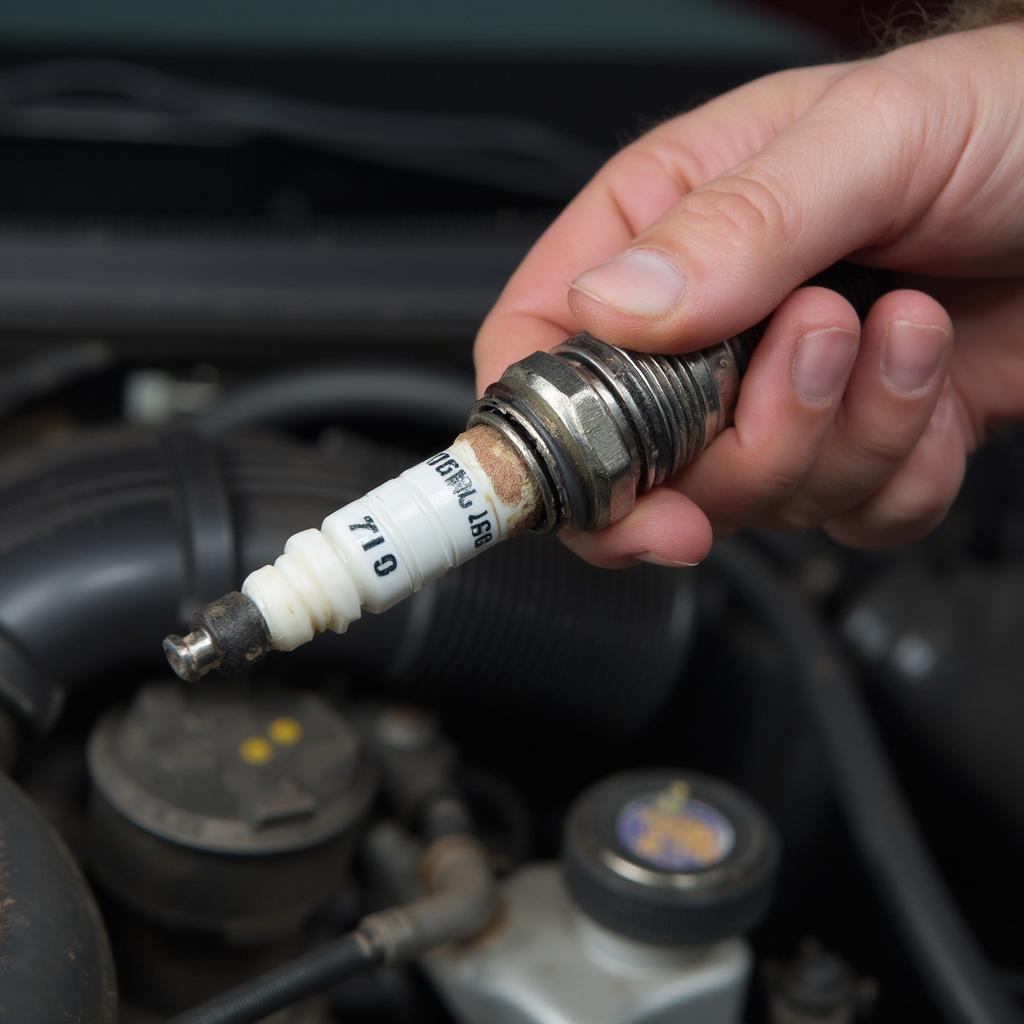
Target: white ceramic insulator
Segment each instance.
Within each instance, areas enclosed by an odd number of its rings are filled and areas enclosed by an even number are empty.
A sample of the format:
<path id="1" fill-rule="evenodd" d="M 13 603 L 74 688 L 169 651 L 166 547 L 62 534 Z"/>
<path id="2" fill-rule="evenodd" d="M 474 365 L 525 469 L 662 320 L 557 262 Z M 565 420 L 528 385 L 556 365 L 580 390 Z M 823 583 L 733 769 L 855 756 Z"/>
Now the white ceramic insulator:
<path id="1" fill-rule="evenodd" d="M 483 470 L 471 443 L 463 435 L 446 450 L 422 462 L 326 517 L 320 529 L 309 529 L 292 536 L 274 565 L 261 567 L 246 578 L 241 590 L 254 602 L 266 621 L 274 649 L 287 651 L 305 643 L 322 630 L 341 632 L 365 610 L 375 613 L 386 610 L 421 587 L 509 536 L 521 525 L 525 509 L 537 499 L 530 485 L 525 485 L 513 505 L 502 499 L 488 474 Z"/>

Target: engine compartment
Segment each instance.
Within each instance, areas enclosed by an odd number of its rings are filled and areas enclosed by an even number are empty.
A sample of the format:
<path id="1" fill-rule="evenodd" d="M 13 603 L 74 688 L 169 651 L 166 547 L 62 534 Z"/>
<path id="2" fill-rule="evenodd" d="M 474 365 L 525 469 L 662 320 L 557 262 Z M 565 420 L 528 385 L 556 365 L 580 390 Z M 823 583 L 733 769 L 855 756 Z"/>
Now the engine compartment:
<path id="1" fill-rule="evenodd" d="M 7 48 L 0 69 L 0 107 L 10 186 L 0 197 L 0 804 L 0 1020 L 20 1024 L 140 1024 L 258 1019 L 187 1014 L 302 959 L 272 1023 L 760 1024 L 1008 1020 L 1024 992 L 1019 867 L 1024 832 L 1017 653 L 1024 532 L 1024 441 L 1010 430 L 975 456 L 958 505 L 930 539 L 887 554 L 850 552 L 817 535 L 748 534 L 722 541 L 700 568 L 599 571 L 576 559 L 552 536 L 523 537 L 427 588 L 406 603 L 230 681 L 176 682 L 161 657 L 160 637 L 278 553 L 283 539 L 450 441 L 472 404 L 471 335 L 516 261 L 586 175 L 638 123 L 788 62 L 791 50 L 676 56 L 355 57 L 340 70 L 332 56 L 162 54 L 143 62 L 113 46 L 76 50 Z M 367 971 L 348 939 L 373 915 L 386 964 Z"/>
<path id="2" fill-rule="evenodd" d="M 161 1021 L 316 943 L 414 888 L 421 801 L 451 789 L 468 808 L 500 886 L 525 887 L 537 942 L 551 941 L 551 900 L 532 895 L 531 870 L 556 872 L 569 807 L 582 791 L 618 771 L 662 767 L 726 778 L 758 802 L 781 837 L 783 852 L 770 908 L 750 934 L 753 965 L 740 1020 L 787 1021 L 784 994 L 824 975 L 833 1003 L 805 1020 L 893 1020 L 940 1013 L 851 818 L 835 737 L 856 726 L 839 704 L 816 709 L 799 677 L 816 648 L 798 651 L 743 586 L 744 573 L 762 574 L 791 594 L 857 685 L 952 893 L 998 964 L 1012 965 L 1020 937 L 1010 906 L 1020 832 L 1013 780 L 1021 766 L 1012 728 L 1016 494 L 992 495 L 1018 455 L 1018 440 L 1009 434 L 976 460 L 968 487 L 948 522 L 928 541 L 886 556 L 851 553 L 815 536 L 754 535 L 721 543 L 707 565 L 690 574 L 652 567 L 616 573 L 586 567 L 551 537 L 528 537 L 466 567 L 395 609 L 263 666 L 247 677 L 188 685 L 169 679 L 154 636 L 273 554 L 282 537 L 374 483 L 366 474 L 409 459 L 348 427 L 315 428 L 317 443 L 251 424 L 214 438 L 195 425 L 81 427 L 8 456 L 1 468 L 4 755 L 13 777 L 60 832 L 98 894 L 121 989 L 120 1017 L 93 1001 L 82 1020 Z M 329 1000 L 305 1004 L 280 1020 L 451 1020 L 458 969 L 437 967 L 430 956 L 340 985 Z M 23 408 L 11 427 L 32 428 L 76 406 L 76 385 Z M 21 821 L 5 817 L 11 871 L 18 868 Z M 379 740 L 391 730 L 395 750 L 412 760 L 397 769 Z M 446 429 L 441 408 L 423 434 Z M 985 843 L 985 871 L 977 872 L 978 841 Z"/>

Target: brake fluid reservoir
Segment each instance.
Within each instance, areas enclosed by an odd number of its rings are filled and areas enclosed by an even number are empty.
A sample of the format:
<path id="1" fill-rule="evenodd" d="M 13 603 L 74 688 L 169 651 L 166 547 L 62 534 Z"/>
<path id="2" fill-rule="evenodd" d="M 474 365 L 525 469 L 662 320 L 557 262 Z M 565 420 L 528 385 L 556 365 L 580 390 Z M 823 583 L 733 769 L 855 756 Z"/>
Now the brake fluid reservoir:
<path id="1" fill-rule="evenodd" d="M 541 863 L 521 868 L 503 883 L 501 909 L 494 926 L 470 944 L 441 950 L 428 957 L 423 965 L 454 1016 L 466 1024 L 740 1024 L 753 959 L 744 936 L 766 910 L 778 859 L 778 842 L 772 825 L 748 797 L 723 782 L 690 773 L 651 771 L 614 776 L 589 789 L 573 806 L 566 827 L 561 865 Z"/>

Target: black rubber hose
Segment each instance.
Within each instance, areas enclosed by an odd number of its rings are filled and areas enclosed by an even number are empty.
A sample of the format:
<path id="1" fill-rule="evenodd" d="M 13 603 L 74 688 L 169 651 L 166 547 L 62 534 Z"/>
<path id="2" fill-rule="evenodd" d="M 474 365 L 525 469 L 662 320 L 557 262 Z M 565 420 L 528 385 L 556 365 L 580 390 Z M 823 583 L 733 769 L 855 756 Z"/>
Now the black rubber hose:
<path id="1" fill-rule="evenodd" d="M 348 933 L 211 999 L 199 1006 L 173 1017 L 167 1024 L 250 1024 L 264 1019 L 276 1011 L 328 990 L 339 983 L 376 965 L 381 960 L 365 939 L 355 933 Z"/>
<path id="2" fill-rule="evenodd" d="M 188 622 L 195 607 L 234 589 L 250 570 L 276 559 L 288 535 L 321 522 L 326 515 L 428 454 L 400 455 L 351 436 L 333 454 L 263 435 L 232 434 L 215 443 L 194 433 L 133 428 L 84 434 L 68 442 L 28 449 L 0 462 L 0 703 L 36 732 L 50 728 L 59 713 L 61 691 L 119 672 L 168 674 L 159 638 Z M 603 737 L 637 735 L 668 700 L 685 662 L 695 611 L 694 579 L 651 566 L 618 575 L 589 567 L 553 538 L 530 535 L 475 560 L 382 615 L 367 615 L 343 636 L 325 635 L 281 661 L 268 657 L 265 672 L 321 671 L 326 664 L 389 687 L 387 697 L 488 715 L 496 706 L 553 730 L 570 721 Z"/>
<path id="3" fill-rule="evenodd" d="M 0 1020 L 14 1024 L 56 1024 L 59 1020 L 79 1024 L 117 1024 L 118 1002 L 114 965 L 105 928 L 89 887 L 65 845 L 29 798 L 4 773 L 0 773 L 0 1002 Z"/>
<path id="4" fill-rule="evenodd" d="M 197 416 L 192 425 L 205 436 L 217 436 L 242 427 L 290 422 L 318 418 L 387 420 L 459 433 L 463 428 L 475 396 L 471 382 L 465 375 L 428 368 L 402 368 L 383 365 L 310 367 L 270 376 L 230 392 L 212 409 Z"/>
<path id="5" fill-rule="evenodd" d="M 86 377 L 100 373 L 110 368 L 115 363 L 115 353 L 109 345 L 97 340 L 88 340 L 52 347 L 47 347 L 20 360 L 5 364 L 0 375 L 0 417 L 8 415 L 33 400 L 43 397 Z"/>
<path id="6" fill-rule="evenodd" d="M 706 563 L 709 569 L 725 577 L 735 593 L 760 615 L 782 643 L 820 737 L 846 821 L 857 847 L 892 914 L 943 1019 L 952 1024 L 1010 1024 L 1024 1019 L 1000 987 L 996 976 L 954 904 L 918 831 L 860 695 L 856 680 L 817 614 L 787 581 L 741 541 L 717 543 Z"/>

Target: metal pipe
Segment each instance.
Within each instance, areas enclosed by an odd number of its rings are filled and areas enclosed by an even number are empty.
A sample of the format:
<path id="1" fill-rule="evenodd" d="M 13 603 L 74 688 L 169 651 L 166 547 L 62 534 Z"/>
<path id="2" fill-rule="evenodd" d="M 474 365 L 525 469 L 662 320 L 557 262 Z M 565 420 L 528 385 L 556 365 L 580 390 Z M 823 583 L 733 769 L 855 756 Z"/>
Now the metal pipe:
<path id="1" fill-rule="evenodd" d="M 419 859 L 419 871 L 427 893 L 404 904 L 367 915 L 353 931 L 175 1017 L 170 1024 L 254 1024 L 278 1010 L 326 990 L 344 980 L 381 963 L 391 964 L 411 960 L 438 946 L 471 936 L 488 924 L 496 905 L 496 887 L 484 848 L 469 835 L 448 835 L 429 844 Z"/>
<path id="2" fill-rule="evenodd" d="M 401 905 L 368 915 L 360 923 L 358 930 L 388 964 L 414 959 L 433 948 L 474 935 L 488 924 L 496 908 L 497 892 L 494 878 L 484 847 L 470 835 L 448 835 L 434 841 L 427 846 L 419 862 L 420 877 L 427 894 Z"/>

